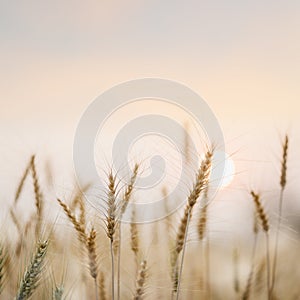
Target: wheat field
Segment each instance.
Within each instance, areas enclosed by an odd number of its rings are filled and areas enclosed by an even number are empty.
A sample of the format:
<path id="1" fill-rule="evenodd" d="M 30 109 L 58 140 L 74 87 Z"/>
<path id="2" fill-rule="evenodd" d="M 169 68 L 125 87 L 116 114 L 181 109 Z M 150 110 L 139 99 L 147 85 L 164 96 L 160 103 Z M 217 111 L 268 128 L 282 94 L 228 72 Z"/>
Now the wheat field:
<path id="1" fill-rule="evenodd" d="M 166 217 L 159 221 L 146 224 L 135 223 L 136 211 L 132 212 L 131 223 L 122 222 L 122 217 L 135 197 L 135 184 L 142 166 L 136 162 L 127 185 L 121 185 L 114 170 L 110 168 L 106 177 L 105 197 L 99 200 L 101 209 L 96 208 L 84 197 L 89 190 L 89 185 L 82 191 L 77 186 L 67 198 L 49 197 L 40 179 L 41 173 L 36 162 L 36 155 L 32 156 L 24 169 L 18 175 L 20 179 L 15 185 L 16 193 L 12 197 L 12 205 L 1 222 L 0 241 L 0 299 L 159 299 L 300 299 L 300 270 L 297 266 L 300 258 L 300 242 L 295 232 L 292 239 L 287 238 L 282 222 L 285 202 L 285 192 L 288 187 L 288 167 L 289 139 L 287 135 L 282 142 L 281 159 L 277 162 L 281 170 L 278 176 L 278 198 L 273 200 L 278 208 L 274 213 L 265 208 L 264 192 L 253 190 L 245 191 L 245 201 L 249 201 L 249 221 L 253 229 L 246 232 L 246 241 L 233 241 L 225 237 L 222 243 L 215 242 L 211 226 L 214 221 L 213 202 L 209 198 L 210 177 L 214 147 L 208 147 L 197 170 L 191 180 L 191 186 L 181 209 L 169 215 L 166 206 Z M 19 207 L 22 202 L 32 212 L 26 219 Z M 166 195 L 167 187 L 160 192 Z"/>

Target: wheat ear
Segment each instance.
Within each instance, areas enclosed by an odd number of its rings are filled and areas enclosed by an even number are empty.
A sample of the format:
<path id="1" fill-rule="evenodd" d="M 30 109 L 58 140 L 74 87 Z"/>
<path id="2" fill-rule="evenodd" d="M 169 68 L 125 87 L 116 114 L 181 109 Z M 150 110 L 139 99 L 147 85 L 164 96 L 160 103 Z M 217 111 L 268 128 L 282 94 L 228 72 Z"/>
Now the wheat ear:
<path id="1" fill-rule="evenodd" d="M 249 300 L 250 296 L 251 289 L 252 283 L 253 272 L 253 268 L 251 268 L 251 270 L 247 280 L 247 282 L 245 290 L 242 296 L 242 300 Z"/>
<path id="2" fill-rule="evenodd" d="M 131 250 L 133 251 L 135 258 L 136 263 L 136 267 L 138 267 L 138 261 L 139 243 L 139 237 L 137 224 L 135 222 L 135 211 L 133 208 L 132 215 L 132 219 L 130 224 L 131 242 Z"/>
<path id="3" fill-rule="evenodd" d="M 187 219 L 188 221 L 188 216 L 191 212 L 199 197 L 201 192 L 204 190 L 207 185 L 210 172 L 212 156 L 212 152 L 208 151 L 206 154 L 205 158 L 202 162 L 199 170 L 197 174 L 195 183 L 193 188 L 188 198 L 187 203 L 185 207 L 184 214 L 181 220 L 178 232 L 177 231 L 176 246 L 176 251 L 179 255 L 183 247 L 186 228 L 188 224 Z"/>
<path id="4" fill-rule="evenodd" d="M 122 202 L 121 210 L 121 214 L 120 217 L 122 217 L 125 212 L 131 198 L 134 187 L 137 177 L 139 168 L 139 164 L 135 164 L 133 171 L 133 173 L 130 179 L 129 183 L 126 187 Z"/>
<path id="5" fill-rule="evenodd" d="M 234 248 L 233 251 L 232 255 L 233 257 L 234 275 L 234 290 L 237 295 L 239 294 L 240 290 L 239 270 L 238 265 L 239 267 L 239 252 L 237 248 Z"/>
<path id="6" fill-rule="evenodd" d="M 123 215 L 125 212 L 131 198 L 135 183 L 138 175 L 139 165 L 140 164 L 135 164 L 131 178 L 129 183 L 126 187 L 124 195 L 122 201 L 120 216 L 120 220 L 121 220 Z M 120 298 L 120 291 L 121 271 L 121 248 L 122 228 L 122 223 L 120 222 L 117 233 L 117 239 L 114 244 L 114 248 L 118 251 L 116 251 L 118 256 L 117 277 L 117 299 L 119 300 Z"/>
<path id="7" fill-rule="evenodd" d="M 36 169 L 35 160 L 35 156 L 33 155 L 30 163 L 33 181 L 34 191 L 35 199 L 35 203 L 37 211 L 37 215 L 36 234 L 37 238 L 39 237 L 41 229 L 41 225 L 43 216 L 43 198 L 40 187 Z"/>
<path id="8" fill-rule="evenodd" d="M 43 266 L 44 259 L 47 251 L 48 246 L 48 242 L 47 240 L 39 243 L 35 255 L 26 272 L 22 281 L 18 292 L 17 299 L 18 300 L 22 300 L 29 299 L 38 286 L 40 279 Z"/>
<path id="9" fill-rule="evenodd" d="M 286 180 L 287 174 L 287 161 L 288 155 L 289 139 L 287 134 L 285 138 L 282 148 L 281 172 L 280 181 L 280 186 L 281 188 L 279 197 L 278 218 L 275 241 L 275 251 L 273 261 L 272 275 L 271 292 L 272 294 L 275 284 L 276 276 L 276 272 L 278 255 L 279 237 L 281 226 L 282 216 L 283 200 L 283 196 L 286 185 L 287 179 Z"/>
<path id="10" fill-rule="evenodd" d="M 144 288 L 147 275 L 147 269 L 146 271 L 147 265 L 147 264 L 146 260 L 143 260 L 140 265 L 140 267 L 137 278 L 136 283 L 136 287 L 135 294 L 133 298 L 133 300 L 142 300 L 145 293 L 145 288 Z"/>
<path id="11" fill-rule="evenodd" d="M 85 229 L 86 225 L 86 210 L 85 203 L 83 195 L 79 198 L 79 205 L 80 211 L 79 222 Z"/>
<path id="12" fill-rule="evenodd" d="M 266 239 L 266 259 L 267 267 L 266 265 L 267 271 L 267 282 L 268 300 L 272 299 L 271 298 L 271 294 L 270 277 L 270 265 L 269 236 L 269 223 L 268 218 L 260 201 L 260 196 L 252 190 L 251 193 L 253 200 L 255 204 L 257 214 L 261 222 L 263 230 L 264 230 Z"/>
<path id="13" fill-rule="evenodd" d="M 183 268 L 184 256 L 186 242 L 189 222 L 192 214 L 192 210 L 198 199 L 201 193 L 207 186 L 210 174 L 212 161 L 213 151 L 207 151 L 204 159 L 201 163 L 200 167 L 197 173 L 195 182 L 192 190 L 187 200 L 187 203 L 185 207 L 184 214 L 181 220 L 179 228 L 177 234 L 175 250 L 176 252 L 176 261 L 174 273 L 176 275 L 178 263 L 178 258 L 181 251 L 183 250 L 180 267 L 180 270 L 178 276 L 178 285 L 175 290 L 177 294 L 177 299 L 179 299 L 181 277 Z M 176 280 L 175 275 L 174 279 Z"/>
<path id="14" fill-rule="evenodd" d="M 204 238 L 206 233 L 207 219 L 207 205 L 205 205 L 201 208 L 200 213 L 200 217 L 198 223 L 198 233 L 200 241 L 203 241 Z"/>
<path id="15" fill-rule="evenodd" d="M 6 270 L 5 266 L 7 262 L 8 258 L 7 253 L 1 243 L 0 244 L 0 296 L 1 294 L 2 293 L 6 277 L 5 268 Z"/>
<path id="16" fill-rule="evenodd" d="M 90 273 L 92 277 L 94 280 L 95 288 L 95 292 L 96 300 L 98 300 L 97 280 L 98 271 L 97 266 L 96 244 L 96 232 L 94 228 L 92 228 L 87 239 L 87 245 L 89 260 Z"/>
<path id="17" fill-rule="evenodd" d="M 54 292 L 53 291 L 53 296 L 54 300 L 62 300 L 64 290 L 63 286 L 56 286 Z"/>
<path id="18" fill-rule="evenodd" d="M 115 184 L 115 178 L 111 172 L 108 177 L 109 180 L 108 189 L 107 212 L 106 217 L 106 233 L 111 242 L 113 242 L 114 238 L 114 236 L 117 224 L 117 204 Z"/>
<path id="19" fill-rule="evenodd" d="M 106 234 L 110 241 L 111 264 L 111 280 L 112 280 L 111 284 L 112 300 L 114 300 L 115 297 L 114 292 L 114 250 L 113 248 L 114 236 L 117 225 L 117 208 L 116 189 L 115 185 L 116 181 L 115 177 L 113 176 L 112 172 L 110 172 L 108 178 L 108 194 L 106 217 Z"/>
<path id="20" fill-rule="evenodd" d="M 79 241 L 85 245 L 87 241 L 87 236 L 85 231 L 84 224 L 81 224 L 76 218 L 72 212 L 68 205 L 67 205 L 59 199 L 57 197 L 57 200 L 60 205 L 63 209 L 66 215 L 69 219 L 73 225 L 78 235 L 78 237 Z"/>

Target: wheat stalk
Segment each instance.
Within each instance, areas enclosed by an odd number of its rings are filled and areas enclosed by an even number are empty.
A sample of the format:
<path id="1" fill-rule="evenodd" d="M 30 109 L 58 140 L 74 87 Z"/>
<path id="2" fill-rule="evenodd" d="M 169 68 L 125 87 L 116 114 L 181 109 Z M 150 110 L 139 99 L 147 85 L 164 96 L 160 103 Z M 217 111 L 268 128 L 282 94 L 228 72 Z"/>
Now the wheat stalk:
<path id="1" fill-rule="evenodd" d="M 21 225 L 13 209 L 13 207 L 11 207 L 10 211 L 10 215 L 12 220 L 15 225 L 20 236 L 22 235 L 22 230 Z"/>
<path id="2" fill-rule="evenodd" d="M 269 223 L 268 218 L 260 201 L 260 196 L 252 190 L 251 193 L 253 200 L 255 204 L 257 214 L 261 222 L 263 230 L 264 230 L 266 238 L 266 249 L 267 277 L 267 282 L 268 300 L 272 299 L 271 298 L 271 294 L 270 277 L 270 268 L 269 239 Z"/>
<path id="3" fill-rule="evenodd" d="M 196 202 L 199 197 L 201 192 L 204 190 L 208 183 L 208 179 L 210 174 L 211 163 L 212 157 L 212 151 L 207 151 L 205 158 L 202 162 L 199 170 L 197 174 L 195 183 L 193 188 L 188 198 L 185 208 L 183 217 L 182 217 L 178 232 L 177 231 L 176 246 L 176 251 L 179 255 L 183 247 L 186 228 L 188 224 L 187 219 L 188 221 L 188 216 L 191 212 Z"/>
<path id="4" fill-rule="evenodd" d="M 106 234 L 110 241 L 111 266 L 112 280 L 111 284 L 112 298 L 114 300 L 115 295 L 114 294 L 114 252 L 113 248 L 114 236 L 116 230 L 117 224 L 117 207 L 116 188 L 115 183 L 116 185 L 116 179 L 113 175 L 111 171 L 108 176 L 108 194 L 106 217 Z"/>
<path id="5" fill-rule="evenodd" d="M 140 164 L 135 164 L 133 171 L 133 173 L 130 179 L 129 183 L 126 187 L 124 195 L 122 200 L 120 216 L 120 220 L 122 220 L 123 215 L 125 212 L 131 198 L 136 180 L 138 175 L 139 165 Z M 117 284 L 117 299 L 119 300 L 120 298 L 120 291 L 121 271 L 121 248 L 122 228 L 122 223 L 120 223 L 117 232 L 117 239 L 114 243 L 114 247 L 117 251 L 118 256 L 117 277 L 118 275 Z"/>
<path id="6" fill-rule="evenodd" d="M 200 242 L 201 242 L 202 248 L 203 265 L 205 266 L 205 270 L 202 272 L 205 273 L 206 281 L 206 296 L 209 300 L 210 298 L 211 291 L 210 282 L 210 243 L 208 233 L 208 228 L 207 224 L 208 218 L 208 186 L 209 188 L 208 184 L 206 188 L 205 188 L 203 205 L 200 210 L 200 216 L 198 222 L 198 234 Z M 204 245 L 204 239 L 206 236 L 206 242 Z"/>
<path id="7" fill-rule="evenodd" d="M 38 238 L 40 234 L 41 228 L 41 224 L 43 216 L 43 198 L 40 187 L 36 169 L 35 160 L 35 155 L 33 155 L 31 159 L 30 165 L 31 167 L 33 182 L 35 199 L 35 203 L 37 211 L 37 216 L 36 233 L 36 237 Z"/>
<path id="8" fill-rule="evenodd" d="M 181 277 L 183 268 L 184 256 L 186 242 L 189 222 L 192 214 L 192 210 L 198 199 L 201 193 L 207 186 L 210 174 L 212 161 L 213 151 L 207 151 L 203 160 L 197 173 L 195 182 L 192 190 L 187 200 L 187 203 L 185 207 L 184 214 L 181 220 L 177 234 L 175 250 L 176 252 L 176 261 L 178 261 L 179 254 L 183 250 L 182 258 L 181 259 L 180 270 L 178 276 L 178 285 L 175 290 L 177 294 L 177 300 L 179 299 Z M 174 273 L 177 273 L 177 267 L 178 263 L 176 263 Z M 174 278 L 176 280 L 175 275 Z"/>
<path id="9" fill-rule="evenodd" d="M 122 202 L 120 218 L 122 217 L 125 212 L 131 198 L 136 180 L 138 175 L 139 165 L 140 164 L 135 164 L 133 171 L 133 173 L 130 179 L 129 183 L 126 187 Z"/>
<path id="10" fill-rule="evenodd" d="M 18 186 L 15 194 L 14 204 L 16 204 L 20 196 L 23 189 L 24 184 L 27 177 L 31 168 L 31 164 L 33 156 L 32 156 L 29 162 L 26 167 L 26 169 L 25 169 Z"/>
<path id="11" fill-rule="evenodd" d="M 278 220 L 276 232 L 275 245 L 275 251 L 273 261 L 271 291 L 272 294 L 275 285 L 276 277 L 277 262 L 278 256 L 279 236 L 280 232 L 282 217 L 283 200 L 283 196 L 286 185 L 287 179 L 286 181 L 287 173 L 287 161 L 288 155 L 289 139 L 287 134 L 285 138 L 282 148 L 281 172 L 280 181 L 280 186 L 281 188 L 279 198 L 278 216 Z"/>
<path id="12" fill-rule="evenodd" d="M 257 213 L 255 210 L 253 217 L 253 224 L 254 242 L 252 252 L 252 256 L 251 269 L 248 276 L 246 287 L 242 296 L 242 300 L 249 300 L 251 292 L 251 287 L 252 289 L 254 271 L 255 263 L 255 257 L 257 245 L 257 238 L 259 230 L 257 217 Z"/>

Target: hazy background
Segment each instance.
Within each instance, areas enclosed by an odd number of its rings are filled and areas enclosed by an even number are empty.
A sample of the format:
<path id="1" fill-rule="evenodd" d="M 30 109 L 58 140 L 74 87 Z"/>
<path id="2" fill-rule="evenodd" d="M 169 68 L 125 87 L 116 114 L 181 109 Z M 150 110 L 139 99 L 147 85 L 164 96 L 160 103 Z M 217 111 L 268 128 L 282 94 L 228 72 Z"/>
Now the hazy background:
<path id="1" fill-rule="evenodd" d="M 236 166 L 236 173 L 240 174 L 228 189 L 235 192 L 238 199 L 240 190 L 244 193 L 252 186 L 268 193 L 276 193 L 278 189 L 279 162 L 281 153 L 280 142 L 286 131 L 291 135 L 291 149 L 289 164 L 289 193 L 300 195 L 296 182 L 299 177 L 300 116 L 300 57 L 300 1 L 112 1 L 1 1 L 0 2 L 0 132 L 1 136 L 0 147 L 0 184 L 3 192 L 1 198 L 9 201 L 16 185 L 15 178 L 19 177 L 30 155 L 37 152 L 39 167 L 43 168 L 45 156 L 54 159 L 63 169 L 65 175 L 59 185 L 62 190 L 72 175 L 72 142 L 77 123 L 86 106 L 103 91 L 123 81 L 144 77 L 160 77 L 182 82 L 201 95 L 208 103 L 217 116 L 224 132 L 228 153 L 233 155 Z"/>

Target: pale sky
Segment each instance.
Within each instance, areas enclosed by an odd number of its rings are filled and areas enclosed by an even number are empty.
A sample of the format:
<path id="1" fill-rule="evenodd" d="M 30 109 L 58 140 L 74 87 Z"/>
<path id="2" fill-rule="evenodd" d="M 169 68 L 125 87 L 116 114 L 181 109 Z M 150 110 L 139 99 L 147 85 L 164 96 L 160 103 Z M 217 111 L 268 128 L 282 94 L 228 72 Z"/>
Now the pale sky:
<path id="1" fill-rule="evenodd" d="M 36 104 L 36 109 L 41 110 L 46 107 L 48 116 L 58 110 L 66 110 L 72 102 L 71 116 L 75 108 L 79 111 L 102 91 L 124 80 L 148 76 L 168 78 L 182 82 L 194 89 L 208 101 L 220 118 L 241 117 L 244 121 L 246 116 L 261 118 L 267 118 L 273 114 L 275 122 L 295 121 L 299 111 L 298 101 L 300 93 L 300 88 L 298 83 L 300 68 L 299 54 L 300 46 L 300 1 L 215 1 L 53 1 L 49 2 L 31 1 L 1 1 L 0 13 L 1 61 L 1 99 L 2 103 L 1 118 L 13 119 L 25 109 L 28 114 Z"/>
<path id="2" fill-rule="evenodd" d="M 252 152 L 255 143 L 265 148 L 261 159 L 268 157 L 269 149 L 273 160 L 280 152 L 280 139 L 287 130 L 291 134 L 294 145 L 300 145 L 299 129 L 300 101 L 300 1 L 135 1 L 2 1 L 0 3 L 0 103 L 1 163 L 5 166 L 2 172 L 11 176 L 16 173 L 16 168 L 11 169 L 11 165 L 20 163 L 33 152 L 46 151 L 71 160 L 72 142 L 77 123 L 86 106 L 103 91 L 121 82 L 137 78 L 150 77 L 166 78 L 183 83 L 201 95 L 214 111 L 224 131 L 225 138 L 230 153 L 242 148 L 242 159 L 256 160 L 259 154 L 257 149 Z M 295 166 L 300 167 L 296 160 Z M 269 141 L 274 141 L 271 147 Z"/>

